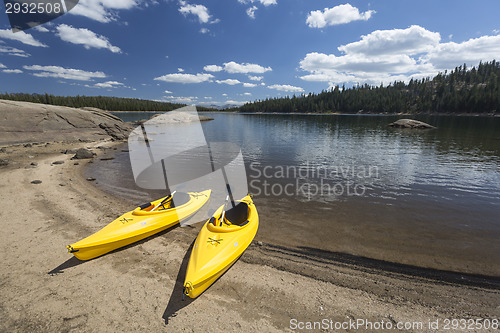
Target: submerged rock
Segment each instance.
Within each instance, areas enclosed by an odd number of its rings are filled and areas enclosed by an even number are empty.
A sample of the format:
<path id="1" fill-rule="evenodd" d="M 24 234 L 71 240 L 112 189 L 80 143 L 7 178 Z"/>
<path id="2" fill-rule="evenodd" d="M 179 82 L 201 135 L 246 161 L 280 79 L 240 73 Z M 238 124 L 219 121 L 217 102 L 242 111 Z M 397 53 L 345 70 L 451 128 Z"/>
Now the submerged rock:
<path id="1" fill-rule="evenodd" d="M 199 115 L 200 122 L 201 121 L 207 121 L 214 120 L 214 118 L 207 116 L 203 115 Z"/>
<path id="2" fill-rule="evenodd" d="M 391 127 L 401 128 L 422 129 L 433 129 L 437 128 L 433 126 L 424 122 L 419 121 L 410 119 L 401 119 L 387 125 Z"/>

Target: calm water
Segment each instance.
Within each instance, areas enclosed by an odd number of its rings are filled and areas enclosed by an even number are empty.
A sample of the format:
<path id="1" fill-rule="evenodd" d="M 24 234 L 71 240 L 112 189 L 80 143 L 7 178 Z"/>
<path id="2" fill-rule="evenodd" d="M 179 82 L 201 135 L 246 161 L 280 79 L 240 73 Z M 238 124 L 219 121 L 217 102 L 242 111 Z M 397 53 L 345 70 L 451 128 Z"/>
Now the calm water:
<path id="1" fill-rule="evenodd" d="M 237 143 L 242 147 L 247 171 L 250 192 L 254 194 L 261 220 L 258 238 L 264 241 L 290 246 L 311 247 L 430 267 L 496 275 L 500 275 L 500 165 L 500 118 L 432 116 L 413 117 L 438 127 L 437 130 L 407 130 L 390 128 L 386 125 L 401 116 L 335 115 L 279 115 L 255 114 L 247 115 L 214 113 L 209 115 L 216 119 L 202 124 L 208 141 L 228 141 Z M 112 164 L 122 177 L 126 173 L 126 152 Z M 125 120 L 150 117 L 139 114 L 116 113 Z"/>

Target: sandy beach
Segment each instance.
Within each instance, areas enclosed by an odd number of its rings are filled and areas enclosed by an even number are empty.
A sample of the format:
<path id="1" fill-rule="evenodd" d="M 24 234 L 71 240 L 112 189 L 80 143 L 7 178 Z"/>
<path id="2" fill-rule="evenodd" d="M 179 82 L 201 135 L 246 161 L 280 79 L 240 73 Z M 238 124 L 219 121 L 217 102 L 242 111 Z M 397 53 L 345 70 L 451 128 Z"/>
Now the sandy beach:
<path id="1" fill-rule="evenodd" d="M 119 142 L 100 135 L 91 140 L 45 141 L 24 145 L 17 135 L 15 144 L 0 143 L 0 158 L 8 164 L 0 167 L 0 199 L 3 204 L 0 263 L 0 331 L 11 332 L 35 331 L 39 332 L 70 331 L 101 332 L 131 331 L 166 332 L 197 332 L 374 331 L 436 332 L 441 331 L 468 332 L 494 332 L 498 329 L 475 326 L 453 329 L 450 320 L 477 320 L 485 323 L 500 318 L 500 278 L 471 275 L 422 268 L 349 255 L 306 248 L 287 248 L 261 241 L 259 235 L 236 264 L 202 295 L 194 300 L 182 300 L 182 286 L 191 246 L 202 223 L 186 228 L 175 227 L 138 243 L 86 262 L 80 261 L 67 253 L 65 246 L 95 232 L 123 213 L 135 207 L 130 202 L 104 192 L 94 185 L 100 180 L 86 180 L 85 169 L 89 162 L 112 155 Z M 72 160 L 74 153 L 60 153 L 85 147 L 97 154 L 93 159 Z M 273 219 L 265 215 L 260 219 Z"/>

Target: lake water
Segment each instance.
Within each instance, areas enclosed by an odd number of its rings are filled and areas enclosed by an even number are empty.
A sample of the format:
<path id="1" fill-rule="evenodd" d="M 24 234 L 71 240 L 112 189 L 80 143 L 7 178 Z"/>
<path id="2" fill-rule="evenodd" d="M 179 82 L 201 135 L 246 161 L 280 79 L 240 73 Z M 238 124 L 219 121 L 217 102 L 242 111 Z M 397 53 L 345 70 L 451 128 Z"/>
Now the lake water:
<path id="1" fill-rule="evenodd" d="M 314 248 L 439 269 L 500 276 L 500 149 L 500 118 L 443 116 L 417 116 L 412 118 L 438 126 L 437 130 L 411 130 L 389 128 L 387 124 L 403 117 L 398 116 L 347 115 L 292 115 L 205 113 L 215 120 L 201 123 L 208 141 L 230 141 L 240 145 L 244 156 L 250 192 L 254 194 L 261 222 L 257 240 L 290 247 Z M 115 161 L 97 164 L 94 168 L 112 169 L 116 177 L 106 177 L 109 188 L 123 188 L 122 194 L 134 195 L 133 183 L 123 183 L 124 175 L 130 176 L 127 153 L 121 153 Z M 114 113 L 126 121 L 149 118 L 150 114 Z"/>

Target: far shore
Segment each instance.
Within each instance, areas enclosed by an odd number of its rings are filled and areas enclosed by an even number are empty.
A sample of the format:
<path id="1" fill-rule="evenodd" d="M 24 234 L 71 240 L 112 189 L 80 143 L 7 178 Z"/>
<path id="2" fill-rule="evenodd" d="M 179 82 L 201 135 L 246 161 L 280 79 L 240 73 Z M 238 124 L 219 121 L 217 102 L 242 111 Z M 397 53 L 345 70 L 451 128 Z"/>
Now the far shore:
<path id="1" fill-rule="evenodd" d="M 348 113 L 335 112 L 315 113 L 302 113 L 298 112 L 294 113 L 284 113 L 264 112 L 260 112 L 248 113 L 236 111 L 225 111 L 221 110 L 207 111 L 202 111 L 198 110 L 197 113 L 216 113 L 229 114 L 243 114 L 250 115 L 254 114 L 259 115 L 312 115 L 323 116 L 327 115 L 336 116 L 401 116 L 447 116 L 470 117 L 500 117 L 500 114 L 494 113 L 423 113 L 425 112 L 417 113 Z M 114 113 L 159 113 L 168 112 L 170 111 L 108 111 Z"/>

